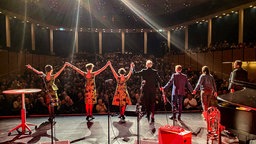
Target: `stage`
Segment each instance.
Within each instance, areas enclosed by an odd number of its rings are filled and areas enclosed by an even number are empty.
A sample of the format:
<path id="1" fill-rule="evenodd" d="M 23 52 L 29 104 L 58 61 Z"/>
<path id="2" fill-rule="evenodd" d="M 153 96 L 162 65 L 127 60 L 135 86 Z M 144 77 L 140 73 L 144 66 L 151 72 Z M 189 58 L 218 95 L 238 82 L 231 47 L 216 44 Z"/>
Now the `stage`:
<path id="1" fill-rule="evenodd" d="M 86 117 L 81 115 L 60 115 L 56 116 L 55 121 L 53 128 L 53 137 L 51 134 L 51 125 L 48 121 L 48 117 L 44 116 L 27 116 L 27 122 L 32 123 L 37 125 L 37 128 L 30 126 L 32 132 L 31 134 L 19 135 L 16 130 L 12 132 L 10 136 L 8 136 L 9 130 L 19 124 L 21 119 L 19 117 L 13 118 L 1 117 L 0 122 L 0 143 L 38 143 L 38 144 L 47 142 L 56 141 L 66 142 L 78 144 L 107 144 L 109 140 L 111 144 L 133 144 L 137 142 L 137 138 L 139 138 L 142 144 L 154 144 L 158 143 L 158 131 L 159 127 L 169 124 L 169 125 L 173 125 L 173 120 L 168 119 L 169 114 L 160 114 L 155 114 L 155 123 L 149 123 L 145 116 L 140 119 L 139 126 L 139 130 L 140 134 L 139 137 L 137 135 L 138 126 L 137 125 L 137 116 L 126 116 L 125 122 L 120 122 L 118 116 L 110 116 L 109 125 L 108 124 L 108 115 L 95 115 L 95 119 L 89 122 L 86 121 Z M 177 121 L 176 124 L 183 128 L 192 132 L 192 144 L 201 144 L 206 143 L 206 123 L 203 119 L 200 113 L 193 113 L 182 113 L 181 121 Z"/>

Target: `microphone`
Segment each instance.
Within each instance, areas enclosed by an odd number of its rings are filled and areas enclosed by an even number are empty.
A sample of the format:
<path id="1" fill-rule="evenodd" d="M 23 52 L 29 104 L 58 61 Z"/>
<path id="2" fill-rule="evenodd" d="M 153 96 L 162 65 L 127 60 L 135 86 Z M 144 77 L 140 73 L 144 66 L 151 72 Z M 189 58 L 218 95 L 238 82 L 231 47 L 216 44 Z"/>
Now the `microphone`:
<path id="1" fill-rule="evenodd" d="M 105 83 L 108 83 L 113 82 L 113 79 L 109 79 L 105 80 Z"/>

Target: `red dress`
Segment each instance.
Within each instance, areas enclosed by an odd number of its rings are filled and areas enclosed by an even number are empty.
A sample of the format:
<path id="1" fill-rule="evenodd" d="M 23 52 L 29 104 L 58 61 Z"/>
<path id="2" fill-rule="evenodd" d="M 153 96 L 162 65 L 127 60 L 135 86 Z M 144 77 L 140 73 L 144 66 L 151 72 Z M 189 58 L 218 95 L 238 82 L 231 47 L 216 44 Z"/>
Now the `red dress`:
<path id="1" fill-rule="evenodd" d="M 89 73 L 85 73 L 84 78 L 85 76 L 86 81 L 85 88 L 85 104 L 96 104 L 97 102 L 96 92 L 95 77 L 93 73 L 87 74 Z"/>
<path id="2" fill-rule="evenodd" d="M 130 105 L 132 104 L 130 99 L 129 94 L 127 90 L 127 88 L 126 81 L 129 79 L 125 78 L 124 80 L 121 80 L 120 76 L 117 80 L 117 85 L 115 93 L 113 98 L 112 105 L 121 106 Z"/>

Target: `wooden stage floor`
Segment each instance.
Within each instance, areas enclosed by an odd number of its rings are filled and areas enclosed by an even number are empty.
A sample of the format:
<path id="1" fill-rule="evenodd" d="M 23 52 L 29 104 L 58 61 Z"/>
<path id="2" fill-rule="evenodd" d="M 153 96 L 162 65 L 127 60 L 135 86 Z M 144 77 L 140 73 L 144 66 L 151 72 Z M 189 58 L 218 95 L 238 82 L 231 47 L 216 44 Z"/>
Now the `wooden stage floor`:
<path id="1" fill-rule="evenodd" d="M 33 116 L 27 117 L 27 122 L 32 123 L 37 125 L 37 128 L 33 127 L 29 127 L 32 129 L 32 134 L 19 135 L 16 130 L 12 132 L 9 137 L 7 132 L 21 122 L 20 118 L 0 118 L 0 143 L 14 144 L 21 143 L 44 143 L 53 141 L 61 141 L 63 142 L 68 141 L 75 144 L 108 144 L 108 140 L 112 144 L 132 144 L 137 143 L 137 138 L 141 139 L 140 140 L 141 144 L 153 144 L 158 143 L 158 131 L 159 127 L 169 124 L 169 125 L 173 125 L 173 121 L 168 119 L 169 114 L 155 114 L 155 123 L 149 123 L 145 117 L 146 116 L 142 117 L 139 123 L 139 131 L 140 133 L 139 138 L 137 135 L 138 126 L 137 125 L 137 116 L 126 116 L 126 122 L 120 122 L 118 116 L 110 116 L 109 125 L 108 124 L 108 115 L 95 115 L 95 119 L 93 121 L 89 122 L 86 121 L 86 117 L 81 115 L 56 116 L 55 121 L 56 122 L 53 127 L 53 137 L 51 134 L 51 126 L 48 121 L 48 117 L 37 117 Z M 201 118 L 201 113 L 182 113 L 182 121 L 178 121 L 177 124 L 181 127 L 192 132 L 192 144 L 206 144 L 206 124 L 202 117 Z"/>

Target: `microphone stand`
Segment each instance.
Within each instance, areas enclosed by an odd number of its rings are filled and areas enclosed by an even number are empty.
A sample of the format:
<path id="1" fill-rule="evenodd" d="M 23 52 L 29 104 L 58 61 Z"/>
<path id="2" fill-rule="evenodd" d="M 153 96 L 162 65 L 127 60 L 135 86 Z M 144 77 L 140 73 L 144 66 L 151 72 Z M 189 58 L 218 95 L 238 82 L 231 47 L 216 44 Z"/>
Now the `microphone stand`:
<path id="1" fill-rule="evenodd" d="M 137 102 L 136 106 L 137 120 L 137 144 L 140 144 L 140 127 L 139 122 L 140 124 L 140 118 L 144 115 L 141 113 L 142 105 L 141 107 L 140 102 L 141 101 Z M 143 94 L 143 88 L 146 82 L 147 81 L 143 80 L 141 81 L 140 94 L 140 99 Z"/>
<path id="2" fill-rule="evenodd" d="M 110 144 L 110 123 L 109 125 L 110 121 L 110 98 L 109 97 L 111 96 L 108 95 L 108 113 L 107 111 L 108 115 L 108 144 Z M 106 91 L 106 87 L 108 83 L 109 82 L 105 81 L 104 92 L 105 90 L 104 94 Z"/>
<path id="3" fill-rule="evenodd" d="M 162 90 L 162 97 L 165 98 L 166 102 L 164 103 L 168 103 L 172 106 L 173 120 L 173 126 L 175 126 L 175 122 L 174 115 L 174 113 L 176 117 L 176 110 L 174 110 L 173 97 L 174 96 L 171 97 L 172 101 L 172 102 L 169 101 L 165 94 L 165 92 L 166 91 Z M 166 116 L 167 118 L 167 115 Z M 167 122 L 168 124 L 168 121 Z"/>
<path id="4" fill-rule="evenodd" d="M 49 119 L 50 119 L 51 127 L 51 144 L 53 144 L 53 128 L 54 114 L 54 107 L 52 102 L 50 102 L 50 109 L 51 113 Z"/>
<path id="5" fill-rule="evenodd" d="M 175 126 L 175 118 L 176 118 L 176 109 L 174 110 L 173 94 L 171 98 L 172 99 L 171 105 L 172 104 L 172 113 L 173 113 L 173 126 Z M 175 115 L 175 118 L 174 118 Z M 175 108 L 177 108 L 175 107 Z"/>
<path id="6" fill-rule="evenodd" d="M 42 76 L 42 77 L 45 87 L 47 96 L 50 98 L 50 104 L 47 106 L 51 108 L 48 109 L 50 109 L 49 114 L 49 119 L 51 126 L 51 144 L 55 143 L 53 141 L 53 127 L 54 113 L 54 105 L 53 104 L 51 95 L 48 95 L 49 90 L 48 90 L 45 79 L 45 75 Z"/>
<path id="7" fill-rule="evenodd" d="M 141 110 L 142 106 L 141 105 L 140 106 L 138 102 L 136 105 L 137 120 L 137 144 L 140 144 L 140 127 L 139 122 L 140 124 Z"/>

